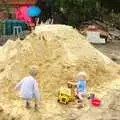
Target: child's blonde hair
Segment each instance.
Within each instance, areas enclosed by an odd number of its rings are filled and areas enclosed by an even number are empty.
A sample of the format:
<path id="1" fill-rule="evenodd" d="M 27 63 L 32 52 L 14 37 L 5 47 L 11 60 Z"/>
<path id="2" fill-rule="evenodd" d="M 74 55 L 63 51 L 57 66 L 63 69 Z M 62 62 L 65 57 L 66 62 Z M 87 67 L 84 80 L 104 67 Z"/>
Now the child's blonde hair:
<path id="1" fill-rule="evenodd" d="M 34 65 L 33 64 L 30 68 L 29 74 L 34 77 L 38 74 L 38 66 Z"/>
<path id="2" fill-rule="evenodd" d="M 83 71 L 82 71 L 78 73 L 77 72 L 76 79 L 77 80 L 86 80 L 87 78 L 87 73 Z"/>

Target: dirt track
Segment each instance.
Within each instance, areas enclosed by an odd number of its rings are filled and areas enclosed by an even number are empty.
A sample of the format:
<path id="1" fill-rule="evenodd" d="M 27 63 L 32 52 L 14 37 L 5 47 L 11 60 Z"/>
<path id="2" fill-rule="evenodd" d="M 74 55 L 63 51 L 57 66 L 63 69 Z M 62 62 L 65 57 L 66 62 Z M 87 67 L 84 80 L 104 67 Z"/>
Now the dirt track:
<path id="1" fill-rule="evenodd" d="M 109 43 L 105 45 L 93 45 L 104 54 L 115 61 L 116 63 L 120 64 L 120 40 L 113 40 L 112 43 Z"/>

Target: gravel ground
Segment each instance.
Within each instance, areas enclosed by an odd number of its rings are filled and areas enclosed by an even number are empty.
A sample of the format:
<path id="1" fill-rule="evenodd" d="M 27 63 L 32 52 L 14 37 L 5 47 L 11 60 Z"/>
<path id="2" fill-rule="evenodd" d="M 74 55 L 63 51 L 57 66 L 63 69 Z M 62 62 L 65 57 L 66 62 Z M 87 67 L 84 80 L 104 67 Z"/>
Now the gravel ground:
<path id="1" fill-rule="evenodd" d="M 120 64 L 120 40 L 113 40 L 112 42 L 105 45 L 92 45 L 104 54 L 110 58 L 117 63 Z"/>

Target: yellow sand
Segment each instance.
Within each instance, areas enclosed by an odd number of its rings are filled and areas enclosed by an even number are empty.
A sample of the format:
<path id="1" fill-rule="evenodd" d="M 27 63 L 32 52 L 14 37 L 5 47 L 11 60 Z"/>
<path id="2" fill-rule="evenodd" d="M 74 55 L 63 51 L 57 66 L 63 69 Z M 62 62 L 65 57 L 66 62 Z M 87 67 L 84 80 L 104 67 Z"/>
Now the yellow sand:
<path id="1" fill-rule="evenodd" d="M 44 109 L 41 118 L 36 116 L 33 120 L 39 120 L 41 119 L 50 120 L 54 119 L 55 113 L 62 114 L 66 113 L 62 113 L 62 106 L 56 104 L 56 99 L 57 91 L 59 87 L 66 84 L 68 80 L 74 79 L 75 74 L 80 71 L 86 71 L 89 77 L 87 83 L 89 89 L 97 87 L 101 85 L 106 82 L 110 82 L 112 80 L 117 78 L 119 74 L 117 74 L 119 67 L 108 58 L 95 49 L 92 45 L 89 44 L 86 38 L 81 35 L 76 30 L 69 26 L 61 25 L 40 25 L 42 26 L 37 26 L 35 31 L 30 35 L 25 38 L 25 40 L 21 41 L 19 39 L 15 41 L 10 40 L 2 47 L 0 47 L 0 87 L 2 87 L 2 90 L 0 90 L 0 95 L 1 96 L 0 102 L 2 105 L 9 104 L 4 101 L 10 100 L 12 104 L 16 104 L 15 112 L 19 107 L 22 109 L 22 104 L 20 100 L 15 98 L 15 94 L 14 87 L 17 82 L 22 78 L 27 75 L 28 75 L 29 69 L 31 65 L 37 65 L 39 68 L 39 73 L 36 79 L 37 79 L 40 85 L 42 100 L 44 104 Z M 28 120 L 31 118 L 25 118 L 32 114 L 25 110 L 24 111 L 20 110 L 20 114 L 25 112 L 27 114 L 21 120 Z M 59 115 L 55 120 L 63 120 Z M 51 111 L 52 107 L 57 110 Z M 48 118 L 44 117 L 48 114 Z M 67 117 L 64 116 L 65 119 L 68 120 Z M 9 113 L 11 111 L 8 109 Z"/>

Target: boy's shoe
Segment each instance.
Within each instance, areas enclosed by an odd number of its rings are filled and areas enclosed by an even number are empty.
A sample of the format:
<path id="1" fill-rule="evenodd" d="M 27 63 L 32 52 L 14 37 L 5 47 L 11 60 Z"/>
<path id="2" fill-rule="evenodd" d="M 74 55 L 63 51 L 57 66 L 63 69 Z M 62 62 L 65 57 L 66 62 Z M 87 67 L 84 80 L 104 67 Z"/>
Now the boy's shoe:
<path id="1" fill-rule="evenodd" d="M 38 109 L 38 105 L 36 103 L 34 106 L 34 109 L 38 110 L 36 109 Z"/>
<path id="2" fill-rule="evenodd" d="M 78 103 L 82 103 L 83 101 L 79 99 L 77 102 Z"/>
<path id="3" fill-rule="evenodd" d="M 95 94 L 91 93 L 88 98 L 90 100 L 95 98 Z"/>
<path id="4" fill-rule="evenodd" d="M 76 107 L 79 109 L 83 108 L 84 107 L 82 103 L 78 103 Z"/>
<path id="5" fill-rule="evenodd" d="M 30 107 L 30 103 L 28 102 L 26 102 L 26 106 L 24 106 L 28 109 L 32 108 Z"/>

